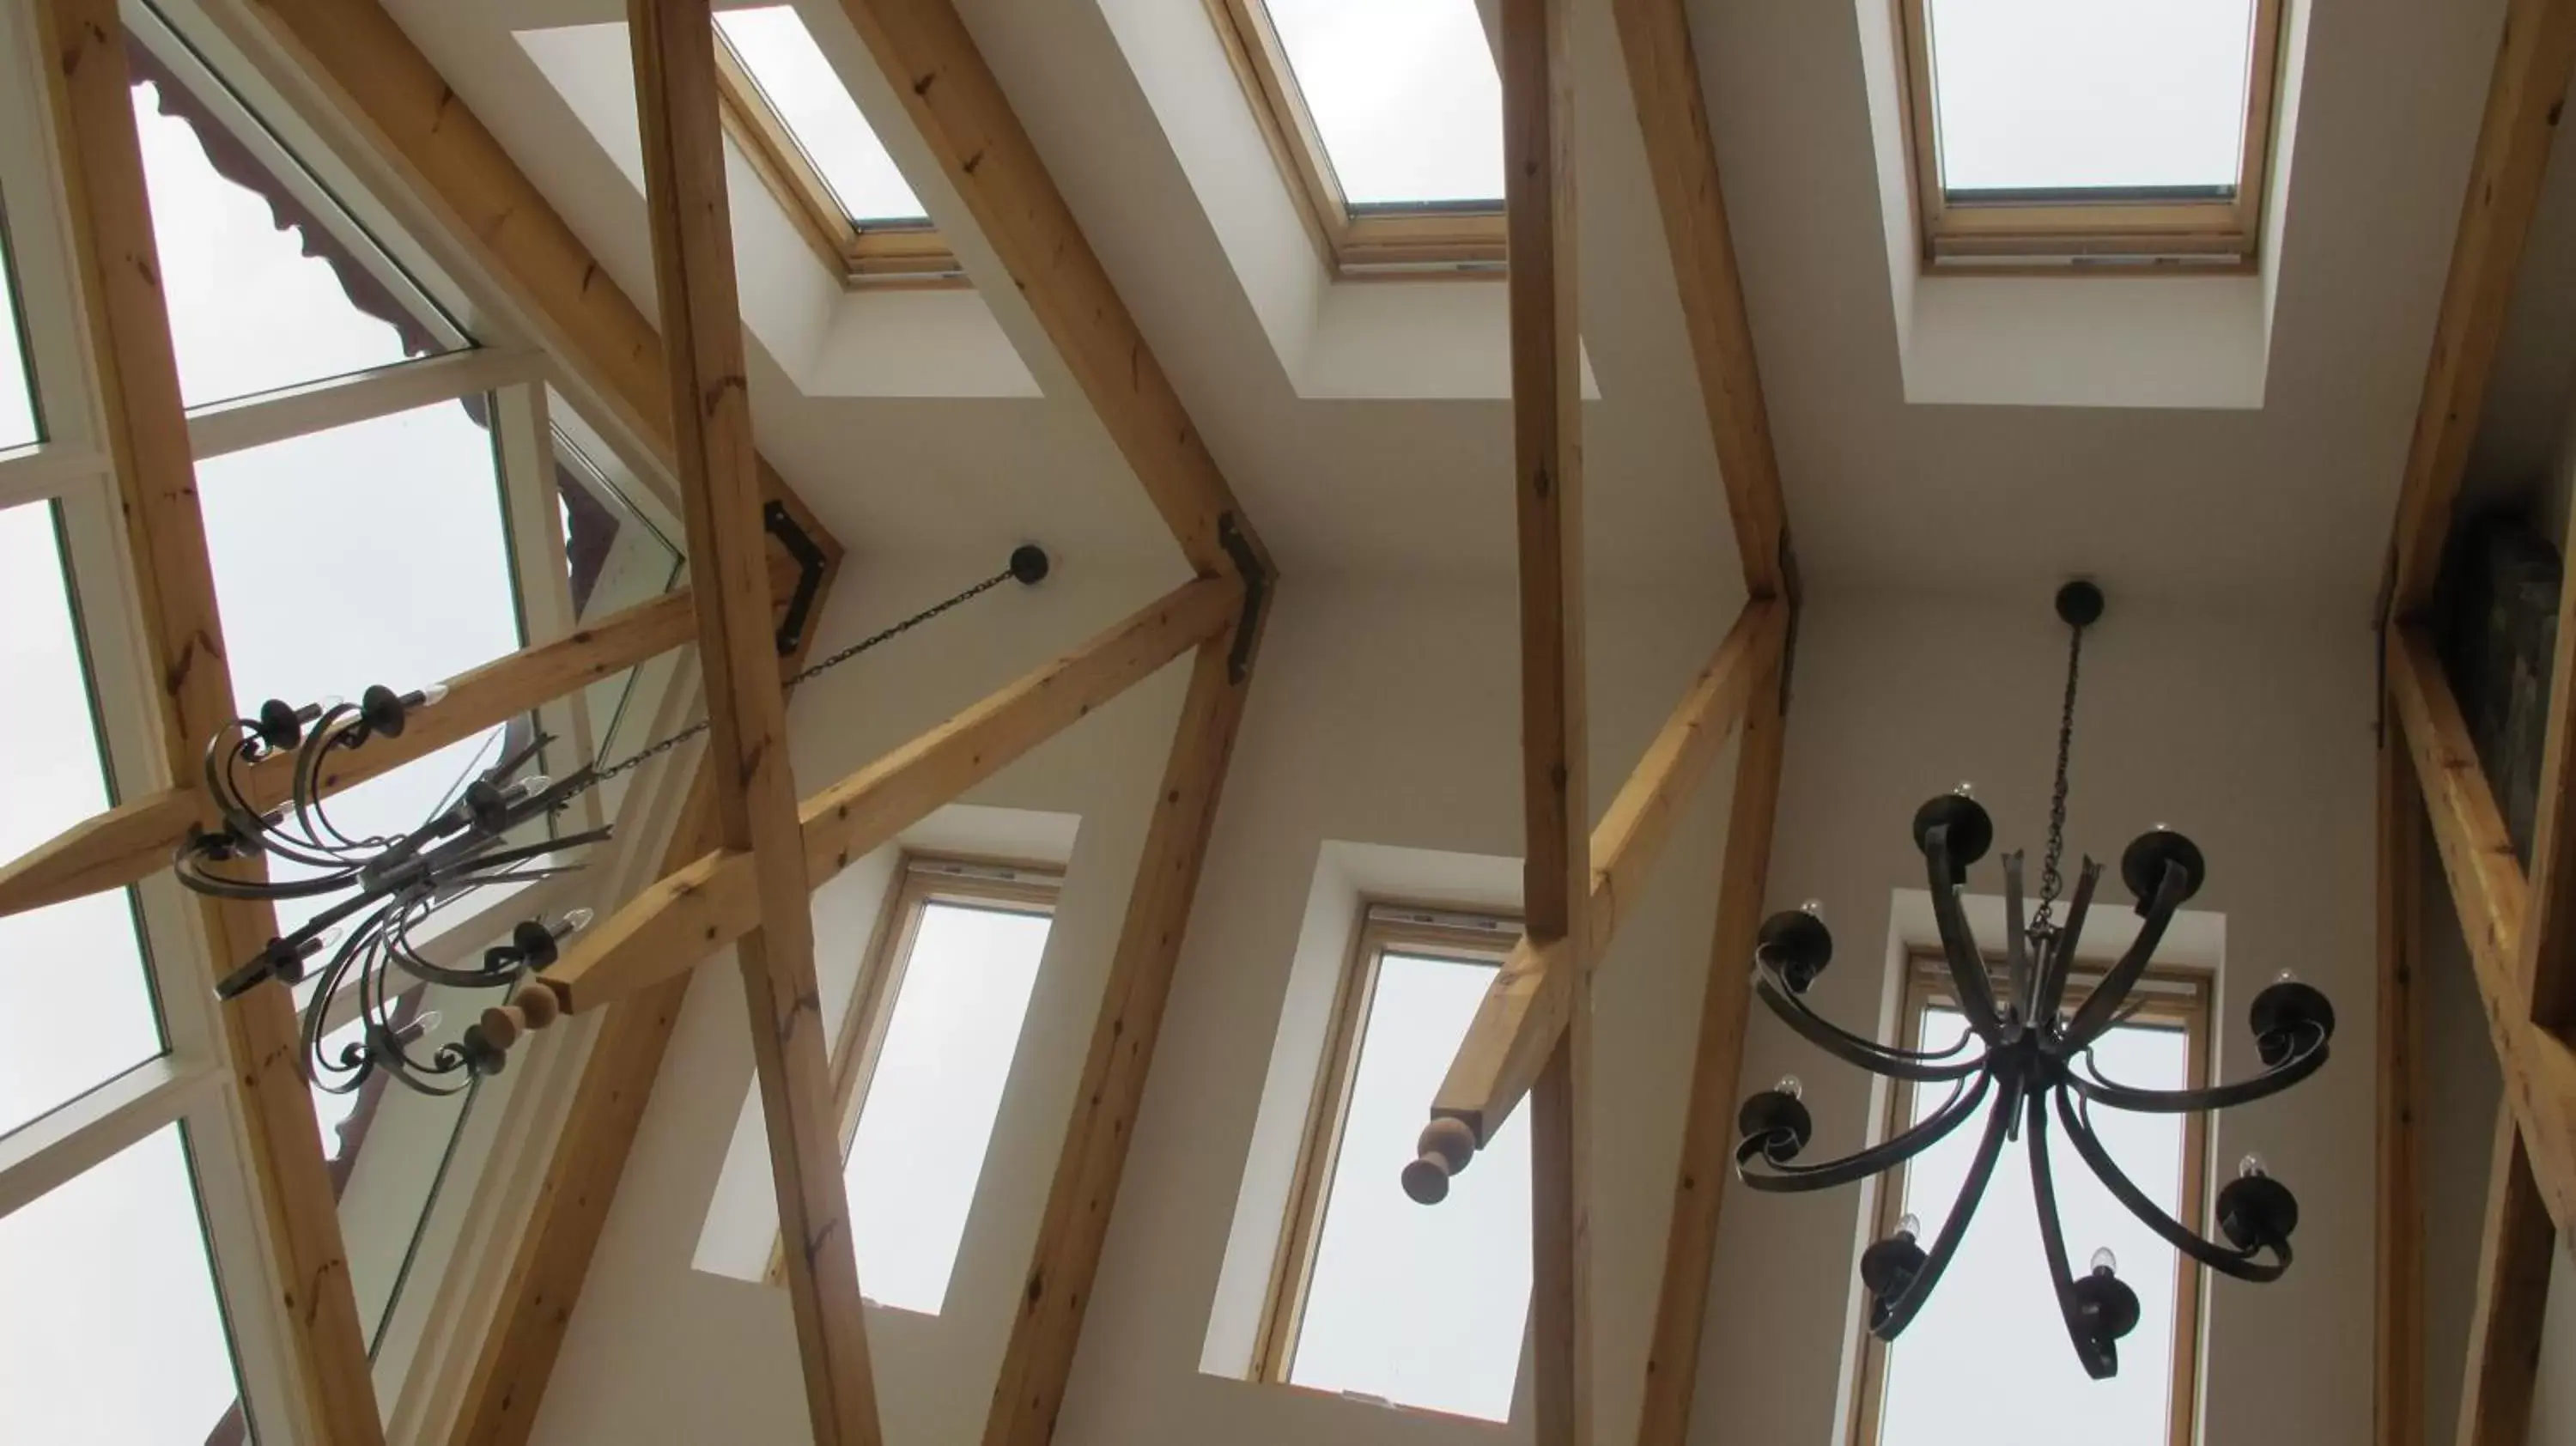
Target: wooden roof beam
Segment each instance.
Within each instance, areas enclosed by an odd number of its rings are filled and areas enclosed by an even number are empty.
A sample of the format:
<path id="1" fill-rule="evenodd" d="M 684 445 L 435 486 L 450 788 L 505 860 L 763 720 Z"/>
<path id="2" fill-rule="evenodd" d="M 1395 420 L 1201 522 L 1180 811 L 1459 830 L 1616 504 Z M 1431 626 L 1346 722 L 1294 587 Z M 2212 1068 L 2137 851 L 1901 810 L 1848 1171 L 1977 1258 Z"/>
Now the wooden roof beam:
<path id="1" fill-rule="evenodd" d="M 762 514 L 731 239 L 712 12 L 705 0 L 632 0 L 629 10 L 650 225 L 667 353 L 676 460 L 691 560 L 710 738 L 716 835 L 723 847 L 750 860 L 756 926 L 736 940 L 785 1251 L 785 1264 L 813 1434 L 818 1446 L 873 1446 L 882 1439 L 836 1135 L 814 951 L 808 882 L 775 655 Z"/>
<path id="2" fill-rule="evenodd" d="M 1756 353 L 1723 194 L 1703 88 L 1684 0 L 1611 0 L 1668 247 L 1749 597 L 1788 597 L 1795 584 L 1788 553 L 1785 507 Z"/>
<path id="3" fill-rule="evenodd" d="M 2423 1000 L 2418 977 L 2420 958 L 2422 801 L 2403 740 L 2383 730 L 2377 751 L 2378 1025 L 2376 1044 L 2376 1161 L 2374 1446 L 2423 1446 L 2425 1435 L 2423 1195 L 2420 1112 L 2425 1101 Z"/>
<path id="4" fill-rule="evenodd" d="M 138 622 L 166 764 L 173 780 L 196 774 L 205 740 L 237 713 L 170 334 L 145 176 L 129 91 L 125 35 L 116 0 L 45 0 L 34 7 L 72 239 L 102 404 L 101 434 L 122 502 Z M 298 1069 L 302 1039 L 291 993 L 272 986 L 225 1003 L 220 1017 L 246 1134 L 248 1159 L 282 1298 L 276 1302 L 292 1352 L 299 1422 L 285 1429 L 346 1446 L 380 1446 L 384 1438 L 337 1212 L 310 1092 Z M 278 930 L 267 901 L 194 896 L 214 978 L 267 946 Z"/>
<path id="5" fill-rule="evenodd" d="M 2509 0 L 2405 465 L 2393 528 L 2386 612 L 2398 621 L 2416 621 L 2432 600 L 2450 531 L 2451 513 L 2466 470 L 2572 70 L 2576 70 L 2576 0 Z"/>
<path id="6" fill-rule="evenodd" d="M 2555 1260 L 2551 1223 L 2512 1109 L 2500 1109 L 2495 1124 L 2475 1294 L 2459 1400 L 2456 1446 L 2527 1446 L 2547 1297 Z"/>
<path id="7" fill-rule="evenodd" d="M 1227 572 L 1268 578 L 1268 556 L 1158 360 L 1110 279 L 950 0 L 842 0 L 842 8 L 884 71 L 926 144 L 1190 562 L 1202 577 Z"/>

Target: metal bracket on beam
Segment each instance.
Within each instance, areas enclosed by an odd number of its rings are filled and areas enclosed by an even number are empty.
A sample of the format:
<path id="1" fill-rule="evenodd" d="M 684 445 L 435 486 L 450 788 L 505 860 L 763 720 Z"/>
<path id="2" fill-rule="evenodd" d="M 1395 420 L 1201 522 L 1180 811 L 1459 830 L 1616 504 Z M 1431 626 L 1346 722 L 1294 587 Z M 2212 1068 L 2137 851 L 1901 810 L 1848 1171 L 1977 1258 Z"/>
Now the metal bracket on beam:
<path id="1" fill-rule="evenodd" d="M 1271 579 L 1247 539 L 1238 528 L 1233 512 L 1226 512 L 1218 520 L 1218 541 L 1237 567 L 1243 581 L 1242 611 L 1235 630 L 1228 662 L 1229 680 L 1238 686 L 1248 679 L 1251 653 Z"/>
<path id="2" fill-rule="evenodd" d="M 799 525 L 782 502 L 770 500 L 763 509 L 765 530 L 779 542 L 799 568 L 796 585 L 777 630 L 776 645 L 779 656 L 790 657 L 801 644 L 829 563 L 823 551 Z"/>

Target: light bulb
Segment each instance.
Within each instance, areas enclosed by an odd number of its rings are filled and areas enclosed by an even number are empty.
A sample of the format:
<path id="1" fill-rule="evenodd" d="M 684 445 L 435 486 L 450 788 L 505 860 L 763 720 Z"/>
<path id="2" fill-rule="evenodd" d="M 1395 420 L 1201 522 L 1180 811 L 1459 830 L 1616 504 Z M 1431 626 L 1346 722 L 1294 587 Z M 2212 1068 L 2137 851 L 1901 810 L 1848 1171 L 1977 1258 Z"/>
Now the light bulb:
<path id="1" fill-rule="evenodd" d="M 445 683 L 432 683 L 415 691 L 413 707 L 431 707 L 442 701 L 449 694 L 449 689 Z"/>
<path id="2" fill-rule="evenodd" d="M 1896 1228 L 1896 1234 L 1900 1237 L 1911 1239 L 1918 1238 L 1921 1231 L 1921 1223 L 1918 1216 L 1909 1212 L 1901 1216 Z"/>
<path id="3" fill-rule="evenodd" d="M 2239 1178 L 2250 1178 L 2268 1176 L 2268 1169 L 2266 1163 L 2259 1154 L 2247 1153 L 2239 1162 Z"/>
<path id="4" fill-rule="evenodd" d="M 2158 833 L 2164 833 L 2171 832 L 2171 826 L 2167 823 L 2159 821 L 2151 825 L 2151 832 Z"/>
<path id="5" fill-rule="evenodd" d="M 416 1043 L 438 1028 L 443 1021 L 440 1012 L 434 1010 L 423 1013 L 401 1027 L 396 1033 L 396 1038 L 403 1044 L 407 1045 Z"/>
<path id="6" fill-rule="evenodd" d="M 1781 1077 L 1774 1086 L 1775 1092 L 1784 1095 L 1793 1100 L 1802 1099 L 1803 1089 L 1802 1083 L 1798 1077 L 1793 1074 Z"/>
<path id="7" fill-rule="evenodd" d="M 2113 1250 L 2106 1246 L 2095 1250 L 2090 1259 L 2090 1267 L 2095 1274 L 2111 1274 L 2116 1272 L 2117 1259 Z"/>
<path id="8" fill-rule="evenodd" d="M 1953 795 L 1962 798 L 1973 798 L 1973 784 L 1968 781 L 1962 781 L 1956 785 L 1952 791 Z"/>
<path id="9" fill-rule="evenodd" d="M 586 907 L 580 907 L 569 911 L 563 915 L 555 931 L 556 937 L 565 938 L 586 928 L 595 918 L 594 910 Z"/>
<path id="10" fill-rule="evenodd" d="M 2295 970 L 2290 968 L 2284 968 L 2275 975 L 2275 983 L 2286 984 L 2298 982 L 2298 976 Z"/>
<path id="11" fill-rule="evenodd" d="M 1812 898 L 1802 902 L 1799 906 L 1799 911 L 1812 917 L 1821 916 L 1821 900 Z"/>

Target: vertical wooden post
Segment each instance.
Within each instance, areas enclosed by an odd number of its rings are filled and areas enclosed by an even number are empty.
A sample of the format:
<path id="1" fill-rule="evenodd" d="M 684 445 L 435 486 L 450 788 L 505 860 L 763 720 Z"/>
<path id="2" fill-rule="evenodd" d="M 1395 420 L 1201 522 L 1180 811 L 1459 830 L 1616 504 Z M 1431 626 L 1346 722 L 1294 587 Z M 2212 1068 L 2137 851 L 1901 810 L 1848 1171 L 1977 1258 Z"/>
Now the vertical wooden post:
<path id="1" fill-rule="evenodd" d="M 2510 1104 L 2497 1112 L 2475 1302 L 2461 1389 L 2457 1446 L 2524 1446 L 2529 1428 L 2548 1287 L 2556 1253 L 2550 1219 Z"/>
<path id="2" fill-rule="evenodd" d="M 48 0 L 36 7 L 70 219 L 102 405 L 102 441 L 114 467 L 123 508 L 132 575 L 170 778 L 185 778 L 201 766 L 204 743 L 236 710 L 175 363 L 125 60 L 125 34 L 115 0 Z M 289 990 L 268 984 L 223 1007 L 223 1026 L 296 1365 L 305 1428 L 337 1446 L 370 1446 L 384 1438 L 311 1095 L 299 1071 L 300 1027 Z M 276 935 L 274 910 L 262 901 L 196 899 L 216 976 L 264 948 Z"/>
<path id="3" fill-rule="evenodd" d="M 814 965 L 809 888 L 776 659 L 726 190 L 712 14 L 708 0 L 632 0 L 630 17 L 658 292 L 669 366 L 676 459 L 693 570 L 710 730 L 709 756 L 719 843 L 752 855 L 761 925 L 735 943 L 747 1000 L 812 1428 L 818 1446 L 873 1446 L 880 1434 L 847 1209 L 830 1111 L 832 1094 Z"/>
<path id="4" fill-rule="evenodd" d="M 2422 803 L 2391 708 L 2378 754 L 2379 891 L 2378 1190 L 2376 1249 L 2376 1446 L 2423 1446 L 2424 1398 L 2422 1239 L 2424 1214 L 2417 1110 L 2423 1095 L 2421 1003 L 2415 973 L 2419 945 Z"/>

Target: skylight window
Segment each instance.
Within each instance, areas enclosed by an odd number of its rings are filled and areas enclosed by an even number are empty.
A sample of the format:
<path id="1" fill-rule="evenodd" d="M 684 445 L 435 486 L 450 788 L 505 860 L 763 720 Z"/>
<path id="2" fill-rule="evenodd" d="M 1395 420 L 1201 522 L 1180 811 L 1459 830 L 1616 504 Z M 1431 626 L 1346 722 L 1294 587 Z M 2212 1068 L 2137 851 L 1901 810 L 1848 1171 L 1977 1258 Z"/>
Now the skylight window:
<path id="1" fill-rule="evenodd" d="M 719 58 L 728 127 L 774 194 L 827 261 L 854 279 L 875 275 L 955 275 L 957 262 L 933 229 L 923 206 L 792 5 L 718 11 Z"/>
<path id="2" fill-rule="evenodd" d="M 1861 1355 L 1860 1426 L 1854 1446 L 1954 1446 L 1960 1421 L 1978 1420 L 1981 1440 L 1997 1446 L 2058 1446 L 2070 1418 L 2088 1421 L 2086 1440 L 2105 1446 L 2189 1446 L 2198 1337 L 2199 1271 L 2117 1202 L 2059 1131 L 2051 1132 L 2052 1177 L 2072 1270 L 2082 1273 L 2096 1249 L 2109 1248 L 2141 1304 L 2140 1324 L 2120 1345 L 2120 1372 L 2114 1380 L 2093 1382 L 2068 1350 L 2045 1270 L 2029 1171 L 1997 1170 L 1939 1292 L 1894 1346 L 1870 1340 Z M 2188 1089 L 2207 1083 L 2208 993 L 2204 977 L 2151 974 L 2140 1013 L 2096 1042 L 2093 1064 L 2104 1076 L 2146 1089 Z M 2107 1113 L 2092 1119 L 2102 1145 L 2161 1209 L 2185 1221 L 2202 1219 L 2206 1145 L 2199 1117 Z M 1881 1192 L 1880 1235 L 1894 1231 L 1902 1214 L 1916 1215 L 1926 1244 L 1938 1234 L 1964 1180 L 1978 1143 L 1973 1130 L 1955 1134 L 1911 1160 Z M 1956 1044 L 1967 1029 L 1941 965 L 1918 960 L 1909 993 L 1910 1047 L 1940 1050 Z M 1947 1098 L 1941 1087 L 1899 1087 L 1891 1130 L 1928 1118 Z M 1993 1362 L 2016 1361 L 2013 1390 L 1996 1391 Z"/>
<path id="3" fill-rule="evenodd" d="M 38 442 L 40 434 L 32 393 L 32 380 L 26 367 L 15 290 L 15 276 L 9 260 L 4 211 L 0 211 L 0 451 Z"/>
<path id="4" fill-rule="evenodd" d="M 1422 925 L 1423 912 L 1377 907 L 1364 926 L 1342 992 L 1301 1165 L 1286 1248 L 1258 1365 L 1263 1376 L 1290 1384 L 1493 1421 L 1508 1420 L 1520 1365 L 1531 1284 L 1530 1141 L 1527 1110 L 1514 1112 L 1436 1212 L 1414 1205 L 1397 1185 L 1402 1168 L 1416 1156 L 1424 1102 L 1435 1093 L 1515 931 Z"/>
<path id="5" fill-rule="evenodd" d="M 2068 259 L 2237 263 L 2251 260 L 2270 138 L 2279 0 L 2178 0 L 2144 6 L 2115 0 L 1904 0 L 1915 177 L 1927 256 L 1935 262 Z"/>
<path id="6" fill-rule="evenodd" d="M 1349 272 L 1432 267 L 1495 269 L 1502 260 L 1503 165 L 1500 82 L 1475 0 L 1209 0 L 1287 181 L 1321 247 L 1336 269 Z"/>

